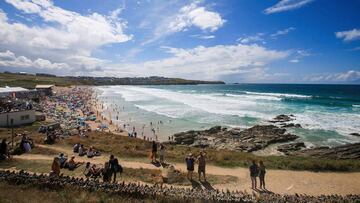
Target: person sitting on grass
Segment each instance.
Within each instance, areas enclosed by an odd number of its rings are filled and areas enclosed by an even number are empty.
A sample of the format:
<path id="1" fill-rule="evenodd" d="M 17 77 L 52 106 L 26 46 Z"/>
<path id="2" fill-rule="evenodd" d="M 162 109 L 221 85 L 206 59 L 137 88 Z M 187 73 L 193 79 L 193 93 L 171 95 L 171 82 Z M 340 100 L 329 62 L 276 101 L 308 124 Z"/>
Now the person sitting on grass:
<path id="1" fill-rule="evenodd" d="M 8 158 L 10 158 L 10 154 L 8 150 L 8 145 L 6 141 L 7 141 L 6 139 L 2 139 L 2 141 L 0 145 L 0 160 L 4 160 Z"/>
<path id="2" fill-rule="evenodd" d="M 59 176 L 60 174 L 60 168 L 59 157 L 54 157 L 52 164 L 51 169 L 50 175 L 53 176 Z"/>
<path id="3" fill-rule="evenodd" d="M 254 159 L 252 162 L 252 164 L 249 168 L 250 174 L 252 185 L 252 189 L 254 189 L 254 191 L 257 187 L 257 182 L 256 178 L 258 175 L 258 171 L 259 173 L 258 167 Z"/>
<path id="4" fill-rule="evenodd" d="M 80 144 L 81 143 L 76 143 L 73 147 L 73 151 L 74 153 L 78 153 L 79 152 Z"/>
<path id="5" fill-rule="evenodd" d="M 61 153 L 58 158 L 59 158 L 60 169 L 61 168 L 65 168 L 66 162 L 68 158 L 62 153 Z"/>
<path id="6" fill-rule="evenodd" d="M 81 144 L 78 151 L 78 155 L 80 156 L 84 156 L 86 153 L 84 146 Z"/>
<path id="7" fill-rule="evenodd" d="M 99 151 L 95 150 L 95 149 L 92 145 L 87 152 L 87 157 L 89 158 L 93 158 L 95 156 L 100 156 L 101 154 Z"/>
<path id="8" fill-rule="evenodd" d="M 187 178 L 190 180 L 192 180 L 192 174 L 194 170 L 194 166 L 195 160 L 192 154 L 190 153 L 186 159 L 185 158 L 188 173 L 187 174 Z"/>
<path id="9" fill-rule="evenodd" d="M 74 170 L 82 164 L 82 162 L 76 162 L 75 160 L 75 156 L 72 156 L 68 162 L 67 161 L 67 166 L 70 171 Z"/>
<path id="10" fill-rule="evenodd" d="M 91 176 L 90 168 L 91 170 L 91 163 L 89 162 L 87 162 L 84 169 L 83 173 L 87 179 L 88 178 Z"/>
<path id="11" fill-rule="evenodd" d="M 259 175 L 260 185 L 260 189 L 265 189 L 266 191 L 265 184 L 265 180 L 266 168 L 263 162 L 264 161 L 259 161 Z"/>

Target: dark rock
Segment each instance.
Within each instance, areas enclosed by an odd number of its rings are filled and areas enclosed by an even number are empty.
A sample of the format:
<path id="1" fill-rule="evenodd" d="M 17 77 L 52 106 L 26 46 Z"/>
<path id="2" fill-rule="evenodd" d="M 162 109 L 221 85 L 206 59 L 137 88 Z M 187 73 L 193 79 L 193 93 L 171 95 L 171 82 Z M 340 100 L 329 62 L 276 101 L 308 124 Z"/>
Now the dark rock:
<path id="1" fill-rule="evenodd" d="M 349 144 L 331 148 L 329 147 L 319 147 L 311 149 L 308 149 L 302 150 L 292 153 L 292 155 L 302 156 L 311 157 L 325 158 L 330 159 L 360 159 L 360 143 L 357 143 L 353 144 Z"/>
<path id="2" fill-rule="evenodd" d="M 350 135 L 356 136 L 360 137 L 360 133 L 350 133 Z"/>
<path id="3" fill-rule="evenodd" d="M 303 127 L 299 124 L 289 123 L 283 123 L 282 122 L 281 127 L 286 128 L 301 128 Z"/>
<path id="4" fill-rule="evenodd" d="M 215 126 L 207 130 L 205 130 L 206 133 L 213 134 L 220 132 L 222 130 L 221 126 Z"/>
<path id="5" fill-rule="evenodd" d="M 269 145 L 274 143 L 278 143 L 292 141 L 298 138 L 296 135 L 290 134 L 286 134 L 286 130 L 273 125 L 257 125 L 253 127 L 246 129 L 242 131 L 238 128 L 234 128 L 229 130 L 225 129 L 221 129 L 221 126 L 216 126 L 208 130 L 198 131 L 189 131 L 175 134 L 175 143 L 184 145 L 195 146 L 205 145 L 217 149 L 225 149 L 242 151 L 246 152 L 250 152 L 258 150 L 263 149 Z"/>
<path id="6" fill-rule="evenodd" d="M 291 117 L 287 115 L 282 114 L 277 116 L 271 121 L 269 121 L 273 123 L 282 122 L 288 122 L 294 120 L 294 118 L 291 118 Z"/>
<path id="7" fill-rule="evenodd" d="M 302 142 L 294 142 L 296 143 L 291 143 L 278 146 L 277 149 L 278 151 L 282 152 L 286 155 L 290 155 L 290 153 L 296 151 L 301 150 L 301 149 L 306 147 L 304 143 Z"/>

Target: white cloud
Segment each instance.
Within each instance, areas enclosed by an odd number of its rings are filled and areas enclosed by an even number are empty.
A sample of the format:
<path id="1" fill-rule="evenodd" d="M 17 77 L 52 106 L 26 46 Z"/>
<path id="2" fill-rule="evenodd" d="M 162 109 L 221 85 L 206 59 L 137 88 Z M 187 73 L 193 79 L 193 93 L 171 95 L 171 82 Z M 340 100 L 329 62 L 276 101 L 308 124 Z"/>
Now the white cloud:
<path id="1" fill-rule="evenodd" d="M 4 52 L 0 52 L 0 67 L 15 68 L 27 68 L 48 69 L 52 70 L 56 69 L 63 70 L 65 71 L 70 68 L 68 64 L 64 63 L 53 63 L 50 61 L 45 59 L 39 58 L 33 61 L 24 56 L 20 56 L 16 57 L 14 53 L 8 50 Z"/>
<path id="2" fill-rule="evenodd" d="M 249 36 L 244 37 L 240 37 L 240 38 L 236 40 L 243 44 L 247 44 L 257 42 L 263 42 L 261 43 L 265 44 L 265 42 L 263 38 L 264 34 L 262 33 L 257 33 L 257 34 Z"/>
<path id="3" fill-rule="evenodd" d="M 201 7 L 199 6 L 199 2 L 194 2 L 189 5 L 187 5 L 181 8 L 179 12 L 170 23 L 168 26 L 169 31 L 172 32 L 177 32 L 182 31 L 192 26 L 196 26 L 202 30 L 208 30 L 212 32 L 215 31 L 222 26 L 225 22 L 225 20 L 221 17 L 219 13 L 207 10 L 205 7 Z"/>
<path id="4" fill-rule="evenodd" d="M 288 62 L 295 63 L 299 63 L 301 61 L 298 59 L 293 59 Z"/>
<path id="5" fill-rule="evenodd" d="M 267 14 L 270 14 L 292 10 L 300 8 L 313 1 L 315 0 L 280 0 L 278 3 L 264 10 L 266 11 L 263 11 Z"/>
<path id="6" fill-rule="evenodd" d="M 270 35 L 272 38 L 277 38 L 277 37 L 282 35 L 286 35 L 290 32 L 296 29 L 294 27 L 290 27 L 282 30 L 279 30 L 276 32 Z"/>
<path id="7" fill-rule="evenodd" d="M 81 68 L 87 68 L 91 69 L 99 65 L 93 62 L 99 59 L 93 59 L 91 55 L 93 51 L 102 46 L 109 44 L 126 42 L 132 38 L 132 35 L 125 35 L 126 21 L 118 17 L 122 9 L 117 9 L 108 16 L 95 13 L 84 15 L 55 6 L 52 1 L 44 0 L 24 0 L 20 1 L 12 0 L 5 0 L 10 4 L 27 16 L 31 17 L 36 16 L 42 19 L 42 26 L 32 26 L 9 20 L 4 12 L 0 8 L 0 45 L 3 50 L 10 50 L 31 59 L 42 58 L 61 63 L 66 61 L 71 67 L 76 68 L 80 64 Z M 86 58 L 88 60 L 79 60 Z M 42 65 L 44 61 L 40 61 Z"/>
<path id="8" fill-rule="evenodd" d="M 359 40 L 360 38 L 360 30 L 358 29 L 354 29 L 352 30 L 337 32 L 335 33 L 336 37 L 343 40 L 344 41 L 348 41 Z"/>
<path id="9" fill-rule="evenodd" d="M 175 33 L 188 30 L 190 28 L 194 27 L 199 28 L 203 32 L 213 32 L 222 27 L 226 20 L 222 18 L 218 12 L 208 10 L 206 7 L 199 5 L 203 2 L 199 1 L 196 1 L 187 5 L 180 6 L 180 9 L 174 8 L 174 4 L 177 5 L 174 0 L 169 3 L 166 1 L 159 4 L 162 5 L 152 9 L 151 12 L 152 15 L 146 16 L 139 26 L 140 28 L 144 28 L 155 27 L 155 28 L 149 38 L 140 45 L 146 45 L 162 39 Z M 163 15 L 158 15 L 152 16 L 156 13 L 160 13 Z M 185 1 L 179 1 L 182 3 Z"/>
<path id="10" fill-rule="evenodd" d="M 246 73 L 264 68 L 273 61 L 284 59 L 290 54 L 288 51 L 283 51 L 271 50 L 255 44 L 249 45 L 237 44 L 239 45 L 220 45 L 209 47 L 200 46 L 190 49 L 185 49 L 168 47 L 164 47 L 168 53 L 173 56 L 164 59 L 148 61 L 140 64 L 115 64 L 109 65 L 106 69 L 101 72 L 95 72 L 92 74 L 99 74 L 125 76 L 145 76 L 157 75 L 171 77 L 181 77 L 193 79 L 217 79 L 222 76 L 226 75 Z"/>
<path id="11" fill-rule="evenodd" d="M 352 83 L 350 82 L 360 83 L 360 71 L 350 70 L 349 71 L 340 73 L 325 73 L 311 76 L 305 77 L 306 82 L 307 81 L 314 82 L 321 82 L 340 83 Z"/>
<path id="12" fill-rule="evenodd" d="M 213 35 L 192 35 L 191 37 L 197 38 L 200 39 L 213 39 L 216 37 Z"/>

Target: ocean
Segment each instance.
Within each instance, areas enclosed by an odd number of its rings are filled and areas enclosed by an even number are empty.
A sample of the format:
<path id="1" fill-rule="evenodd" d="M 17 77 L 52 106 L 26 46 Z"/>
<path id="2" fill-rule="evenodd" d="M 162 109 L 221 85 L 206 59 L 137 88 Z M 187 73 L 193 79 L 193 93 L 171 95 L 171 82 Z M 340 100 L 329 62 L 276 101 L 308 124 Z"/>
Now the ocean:
<path id="1" fill-rule="evenodd" d="M 104 103 L 105 109 L 102 114 L 107 117 L 111 117 L 113 121 L 121 126 L 128 123 L 127 130 L 131 131 L 134 125 L 139 135 L 144 135 L 150 137 L 154 136 L 150 129 L 154 128 L 159 139 L 166 140 L 168 136 L 181 131 L 206 129 L 216 125 L 245 128 L 260 124 L 269 124 L 269 120 L 280 114 L 293 114 L 296 119 L 293 123 L 299 123 L 304 128 L 298 129 L 288 129 L 288 131 L 297 135 L 309 146 L 336 146 L 349 143 L 359 142 L 360 138 L 349 134 L 352 133 L 360 133 L 360 85 L 332 85 L 274 84 L 229 84 L 225 85 L 180 85 L 146 86 L 105 86 L 97 87 L 98 99 Z M 150 122 L 154 123 L 152 128 Z"/>

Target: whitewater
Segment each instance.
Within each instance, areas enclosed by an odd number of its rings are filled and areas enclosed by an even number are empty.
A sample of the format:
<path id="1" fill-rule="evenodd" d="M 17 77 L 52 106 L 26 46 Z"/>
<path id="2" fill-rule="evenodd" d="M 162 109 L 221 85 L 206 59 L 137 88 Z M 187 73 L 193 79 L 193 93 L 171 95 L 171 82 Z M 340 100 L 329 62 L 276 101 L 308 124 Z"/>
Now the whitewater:
<path id="1" fill-rule="evenodd" d="M 321 145 L 336 146 L 342 144 L 359 142 L 360 138 L 349 134 L 359 133 L 360 125 L 360 90 L 358 86 L 281 85 L 243 84 L 245 85 L 213 85 L 179 86 L 104 86 L 95 88 L 99 91 L 98 99 L 103 102 L 107 109 L 103 114 L 110 117 L 120 125 L 127 124 L 143 130 L 146 135 L 151 136 L 149 122 L 156 124 L 156 129 L 164 140 L 174 133 L 189 130 L 196 130 L 205 129 L 217 125 L 245 128 L 260 124 L 269 124 L 269 120 L 280 114 L 292 114 L 297 118 L 294 122 L 302 125 L 303 129 L 289 129 L 289 131 L 299 136 L 308 145 Z M 123 107 L 119 113 L 113 110 L 114 105 Z"/>

